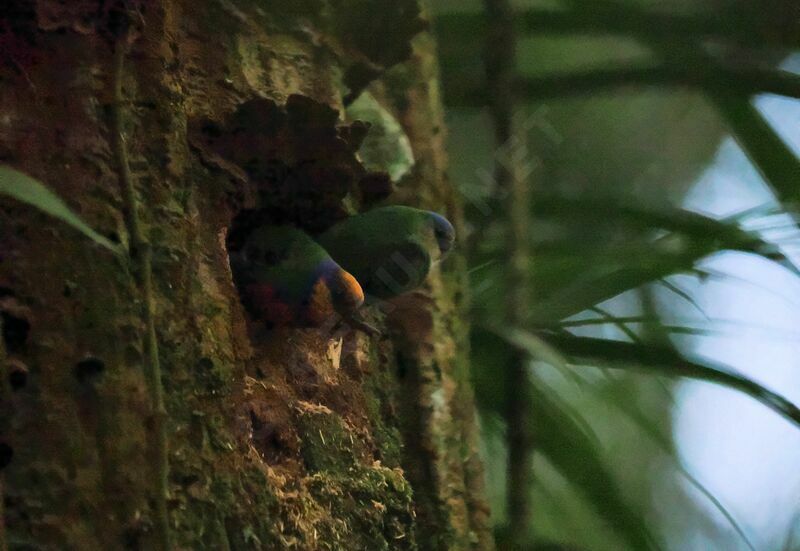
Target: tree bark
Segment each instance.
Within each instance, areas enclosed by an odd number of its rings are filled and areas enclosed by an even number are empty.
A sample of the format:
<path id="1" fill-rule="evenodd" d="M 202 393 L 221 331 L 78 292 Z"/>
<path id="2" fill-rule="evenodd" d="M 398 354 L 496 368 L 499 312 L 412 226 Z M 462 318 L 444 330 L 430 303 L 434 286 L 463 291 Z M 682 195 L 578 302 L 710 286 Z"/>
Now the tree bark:
<path id="1" fill-rule="evenodd" d="M 421 29 L 416 3 L 349 0 L 265 3 L 225 0 L 197 4 L 186 0 L 114 3 L 14 0 L 0 11 L 0 161 L 41 180 L 97 230 L 125 245 L 130 254 L 120 259 L 36 210 L 0 196 L 0 308 L 3 328 L 0 445 L 14 452 L 0 474 L 3 497 L 0 549 L 468 549 L 491 549 L 466 351 L 465 266 L 458 254 L 436 269 L 422 290 L 385 306 L 377 337 L 351 330 L 264 329 L 246 315 L 230 273 L 227 246 L 242 212 L 248 210 L 318 231 L 357 206 L 367 208 L 363 183 L 370 180 L 355 156 L 355 129 L 334 118 L 366 85 L 403 124 L 418 164 L 391 200 L 433 208 L 460 220 L 460 204 L 445 176 L 444 129 L 432 37 Z M 115 78 L 114 50 L 125 43 L 121 70 Z M 166 417 L 161 421 L 157 393 L 162 391 Z M 167 475 L 164 496 L 157 478 Z M 250 123 L 247 133 L 230 131 Z"/>

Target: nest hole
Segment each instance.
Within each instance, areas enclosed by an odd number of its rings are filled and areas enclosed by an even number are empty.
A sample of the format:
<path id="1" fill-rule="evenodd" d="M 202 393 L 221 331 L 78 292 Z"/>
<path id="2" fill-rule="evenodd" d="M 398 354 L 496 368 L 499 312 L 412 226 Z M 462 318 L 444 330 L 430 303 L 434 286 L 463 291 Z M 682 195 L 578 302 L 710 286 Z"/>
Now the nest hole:
<path id="1" fill-rule="evenodd" d="M 221 120 L 198 118 L 189 122 L 189 141 L 210 166 L 218 168 L 236 181 L 236 191 L 227 195 L 228 207 L 233 215 L 225 233 L 225 246 L 235 285 L 245 310 L 249 310 L 247 293 L 243 292 L 240 274 L 246 273 L 248 259 L 242 253 L 249 236 L 257 229 L 266 225 L 290 225 L 316 236 L 352 213 L 386 197 L 392 192 L 392 183 L 387 174 L 368 171 L 356 155 L 369 129 L 369 125 L 363 122 L 343 123 L 339 112 L 330 106 L 302 95 L 295 94 L 288 97 L 284 105 L 265 98 L 256 98 L 244 102 Z M 265 330 L 273 329 L 267 320 L 259 320 L 265 323 Z"/>
<path id="2" fill-rule="evenodd" d="M 105 365 L 103 361 L 95 357 L 89 357 L 76 364 L 73 370 L 73 374 L 78 382 L 82 384 L 90 383 L 96 380 L 105 371 Z"/>
<path id="3" fill-rule="evenodd" d="M 263 419 L 251 409 L 250 416 L 253 444 L 266 463 L 271 464 L 278 463 L 293 455 L 296 450 L 292 443 L 291 435 L 288 433 L 287 428 L 275 423 L 272 423 Z"/>
<path id="4" fill-rule="evenodd" d="M 190 142 L 207 158 L 221 160 L 226 166 L 235 165 L 247 178 L 247 183 L 240 183 L 243 187 L 239 204 L 232 205 L 237 215 L 229 229 L 229 244 L 233 251 L 255 224 L 292 224 L 311 233 L 318 233 L 349 214 L 345 204 L 347 196 L 356 205 L 379 200 L 392 192 L 391 183 L 385 174 L 367 171 L 356 154 L 369 129 L 369 125 L 360 121 L 344 124 L 339 112 L 330 106 L 295 93 L 282 106 L 266 98 L 256 98 L 244 102 L 222 120 L 198 119 L 189 122 Z"/>
<path id="5" fill-rule="evenodd" d="M 9 361 L 9 369 L 8 380 L 10 388 L 14 391 L 18 391 L 27 386 L 28 380 L 28 370 L 25 365 L 15 361 Z"/>
<path id="6" fill-rule="evenodd" d="M 13 458 L 14 454 L 14 450 L 10 445 L 5 442 L 0 442 L 0 470 L 2 470 L 9 465 Z"/>
<path id="7" fill-rule="evenodd" d="M 2 311 L 0 315 L 2 318 L 2 335 L 6 350 L 11 353 L 17 353 L 23 350 L 28 338 L 31 326 L 27 319 L 16 316 L 10 312 Z"/>

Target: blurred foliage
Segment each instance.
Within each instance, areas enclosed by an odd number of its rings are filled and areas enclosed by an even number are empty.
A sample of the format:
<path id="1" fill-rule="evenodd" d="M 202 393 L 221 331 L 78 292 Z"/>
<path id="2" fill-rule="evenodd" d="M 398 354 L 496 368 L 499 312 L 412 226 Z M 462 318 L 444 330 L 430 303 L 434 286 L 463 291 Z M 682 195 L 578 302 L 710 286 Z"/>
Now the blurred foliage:
<path id="1" fill-rule="evenodd" d="M 774 262 L 796 274 L 800 273 L 779 248 L 745 227 L 754 219 L 775 211 L 755 210 L 722 220 L 680 208 L 682 198 L 710 163 L 724 138 L 731 133 L 782 203 L 778 211 L 795 216 L 800 189 L 800 162 L 752 103 L 762 91 L 800 99 L 800 76 L 778 69 L 778 63 L 800 46 L 800 4 L 782 0 L 684 0 L 666 3 L 649 0 L 527 0 L 515 2 L 518 57 L 517 114 L 529 145 L 526 156 L 514 155 L 513 144 L 493 144 L 492 120 L 486 111 L 485 56 L 487 23 L 480 0 L 441 0 L 433 6 L 448 117 L 452 177 L 466 204 L 474 326 L 471 342 L 476 393 L 483 415 L 489 481 L 500 549 L 509 541 L 504 500 L 506 381 L 501 372 L 515 348 L 530 353 L 536 452 L 530 549 L 662 549 L 671 525 L 657 525 L 652 512 L 654 477 L 663 479 L 684 509 L 680 514 L 706 518 L 704 531 L 724 549 L 728 531 L 742 549 L 756 549 L 737 518 L 682 465 L 671 436 L 672 380 L 679 378 L 709 381 L 742 391 L 795 424 L 800 424 L 800 411 L 792 402 L 727 366 L 682 354 L 674 345 L 674 335 L 704 335 L 715 325 L 674 278 L 681 273 L 704 280 L 720 276 L 704 267 L 703 261 L 722 251 L 740 251 Z M 533 187 L 530 221 L 533 301 L 526 327 L 504 326 L 507 215 L 492 179 L 493 164 L 510 160 L 523 165 Z M 647 295 L 656 286 L 697 311 L 701 323 L 667 324 Z M 720 528 L 690 494 L 720 513 L 728 528 Z M 627 304 L 630 316 L 606 310 L 608 302 Z"/>

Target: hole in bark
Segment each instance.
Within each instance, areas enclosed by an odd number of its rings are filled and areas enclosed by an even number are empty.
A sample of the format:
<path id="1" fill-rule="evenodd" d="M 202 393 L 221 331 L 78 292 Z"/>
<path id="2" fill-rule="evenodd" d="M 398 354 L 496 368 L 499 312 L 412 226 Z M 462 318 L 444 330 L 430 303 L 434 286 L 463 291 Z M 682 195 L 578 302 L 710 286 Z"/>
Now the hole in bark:
<path id="1" fill-rule="evenodd" d="M 211 138 L 218 138 L 222 136 L 223 132 L 220 126 L 214 122 L 208 121 L 202 125 L 201 129 L 202 133 Z"/>
<path id="2" fill-rule="evenodd" d="M 400 354 L 396 354 L 396 369 L 397 379 L 401 380 L 405 379 L 408 373 L 408 365 L 406 359 Z"/>
<path id="3" fill-rule="evenodd" d="M 225 387 L 228 381 L 227 375 L 222 366 L 217 366 L 212 359 L 205 357 L 201 357 L 197 362 L 195 366 L 195 370 L 197 381 L 201 383 L 209 392 L 215 392 L 220 390 Z"/>
<path id="4" fill-rule="evenodd" d="M 283 434 L 279 425 L 262 420 L 253 410 L 250 410 L 250 415 L 253 445 L 267 463 L 276 463 L 291 453 L 291 446 L 286 434 Z"/>
<path id="5" fill-rule="evenodd" d="M 0 58 L 0 65 L 13 69 L 15 73 L 24 74 L 24 69 L 34 64 L 37 59 L 37 54 L 35 50 L 37 27 L 37 17 L 35 5 L 25 0 L 4 0 L 0 5 L 0 50 L 3 54 Z"/>
<path id="6" fill-rule="evenodd" d="M 8 378 L 10 387 L 13 391 L 17 391 L 23 388 L 27 385 L 28 377 L 28 369 L 24 364 L 14 361 L 9 362 L 9 373 Z"/>
<path id="7" fill-rule="evenodd" d="M 126 550 L 137 551 L 143 548 L 141 542 L 143 530 L 140 526 L 135 526 L 133 527 L 127 527 L 122 534 L 122 541 L 123 545 Z"/>
<path id="8" fill-rule="evenodd" d="M 104 371 L 105 367 L 104 362 L 97 358 L 93 357 L 89 357 L 77 363 L 74 369 L 74 375 L 78 382 L 83 384 L 93 381 Z"/>
<path id="9" fill-rule="evenodd" d="M 363 121 L 346 124 L 341 121 L 339 111 L 327 105 L 298 94 L 290 95 L 284 106 L 263 98 L 246 100 L 223 120 L 197 119 L 189 122 L 189 141 L 216 167 L 235 165 L 246 177 L 247 182 L 241 182 L 242 199 L 233 207 L 240 213 L 244 207 L 256 211 L 272 224 L 292 224 L 312 233 L 320 232 L 349 214 L 344 201 L 348 194 L 357 200 L 364 193 L 372 198 L 383 195 L 386 187 L 380 176 L 365 177 L 370 175 L 355 154 L 369 127 Z M 235 241 L 241 222 L 239 218 L 230 229 L 229 236 Z"/>
<path id="10" fill-rule="evenodd" d="M 101 30 L 102 34 L 106 35 L 112 40 L 122 36 L 126 33 L 131 26 L 136 24 L 137 17 L 134 13 L 142 8 L 139 1 L 121 0 L 104 2 L 101 9 L 105 18 L 105 24 Z M 141 12 L 138 17 L 142 17 Z"/>
<path id="11" fill-rule="evenodd" d="M 14 296 L 14 292 L 9 288 L 0 286 L 0 298 L 8 297 L 12 297 Z"/>
<path id="12" fill-rule="evenodd" d="M 8 352 L 15 353 L 22 350 L 27 340 L 30 329 L 30 323 L 26 320 L 16 316 L 8 312 L 4 311 L 0 313 L 2 316 L 2 333 L 5 346 Z"/>
<path id="13" fill-rule="evenodd" d="M 363 205 L 371 205 L 390 196 L 394 189 L 391 179 L 387 173 L 370 173 L 363 177 L 358 184 L 362 198 Z"/>
<path id="14" fill-rule="evenodd" d="M 5 442 L 0 442 L 0 470 L 4 469 L 11 461 L 14 455 L 13 448 Z"/>
<path id="15" fill-rule="evenodd" d="M 292 225 L 314 236 L 351 214 L 354 206 L 361 208 L 387 196 L 392 190 L 391 181 L 386 174 L 369 172 L 361 163 L 356 153 L 369 128 L 368 124 L 361 122 L 343 123 L 337 110 L 303 95 L 290 95 L 284 106 L 263 98 L 247 100 L 222 120 L 198 119 L 189 121 L 189 140 L 211 166 L 235 176 L 238 188 L 231 196 L 230 208 L 234 215 L 225 235 L 225 245 L 235 285 L 243 305 L 249 313 L 269 311 L 271 316 L 259 315 L 257 321 L 264 322 L 268 331 L 273 323 L 283 324 L 284 319 L 293 319 L 293 304 L 285 305 L 274 299 L 275 290 L 262 286 L 246 292 L 249 259 L 243 252 L 247 238 L 264 225 Z M 267 258 L 270 264 L 279 262 L 281 258 Z M 263 307 L 274 304 L 275 308 Z"/>
<path id="16" fill-rule="evenodd" d="M 74 291 L 75 285 L 70 283 L 66 283 L 62 291 L 62 295 L 66 298 L 70 298 L 72 295 Z"/>
<path id="17" fill-rule="evenodd" d="M 188 487 L 200 481 L 200 477 L 195 474 L 189 474 L 187 475 L 179 476 L 178 483 L 185 487 Z"/>

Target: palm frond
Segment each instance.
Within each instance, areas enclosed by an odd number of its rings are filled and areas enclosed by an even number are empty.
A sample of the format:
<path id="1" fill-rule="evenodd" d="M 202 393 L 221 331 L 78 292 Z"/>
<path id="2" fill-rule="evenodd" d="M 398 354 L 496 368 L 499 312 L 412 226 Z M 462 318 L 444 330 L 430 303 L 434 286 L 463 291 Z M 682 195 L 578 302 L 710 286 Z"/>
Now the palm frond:
<path id="1" fill-rule="evenodd" d="M 27 204 L 41 211 L 62 221 L 91 239 L 91 240 L 116 254 L 122 254 L 122 248 L 94 230 L 67 206 L 62 199 L 41 183 L 33 178 L 9 167 L 0 166 L 0 194 L 9 196 L 16 200 Z"/>
<path id="2" fill-rule="evenodd" d="M 649 529 L 647 523 L 638 510 L 630 506 L 615 483 L 613 476 L 608 470 L 593 439 L 584 433 L 583 428 L 574 422 L 575 416 L 580 416 L 579 412 L 567 413 L 565 403 L 556 404 L 550 394 L 534 383 L 532 389 L 532 398 L 537 407 L 534 425 L 538 451 L 554 465 L 578 492 L 582 494 L 595 510 L 632 548 L 641 550 L 660 549 L 660 545 Z"/>
<path id="3" fill-rule="evenodd" d="M 564 333 L 542 335 L 542 338 L 566 355 L 575 359 L 587 360 L 595 364 L 624 369 L 641 369 L 667 377 L 683 377 L 716 383 L 742 392 L 757 400 L 800 428 L 800 408 L 785 398 L 726 366 L 716 365 L 709 361 L 692 361 L 682 356 L 670 347 L 658 345 L 646 345 L 586 337 L 580 337 Z M 520 343 L 524 342 L 519 336 L 520 331 L 516 330 L 514 339 L 509 338 L 510 342 Z"/>

